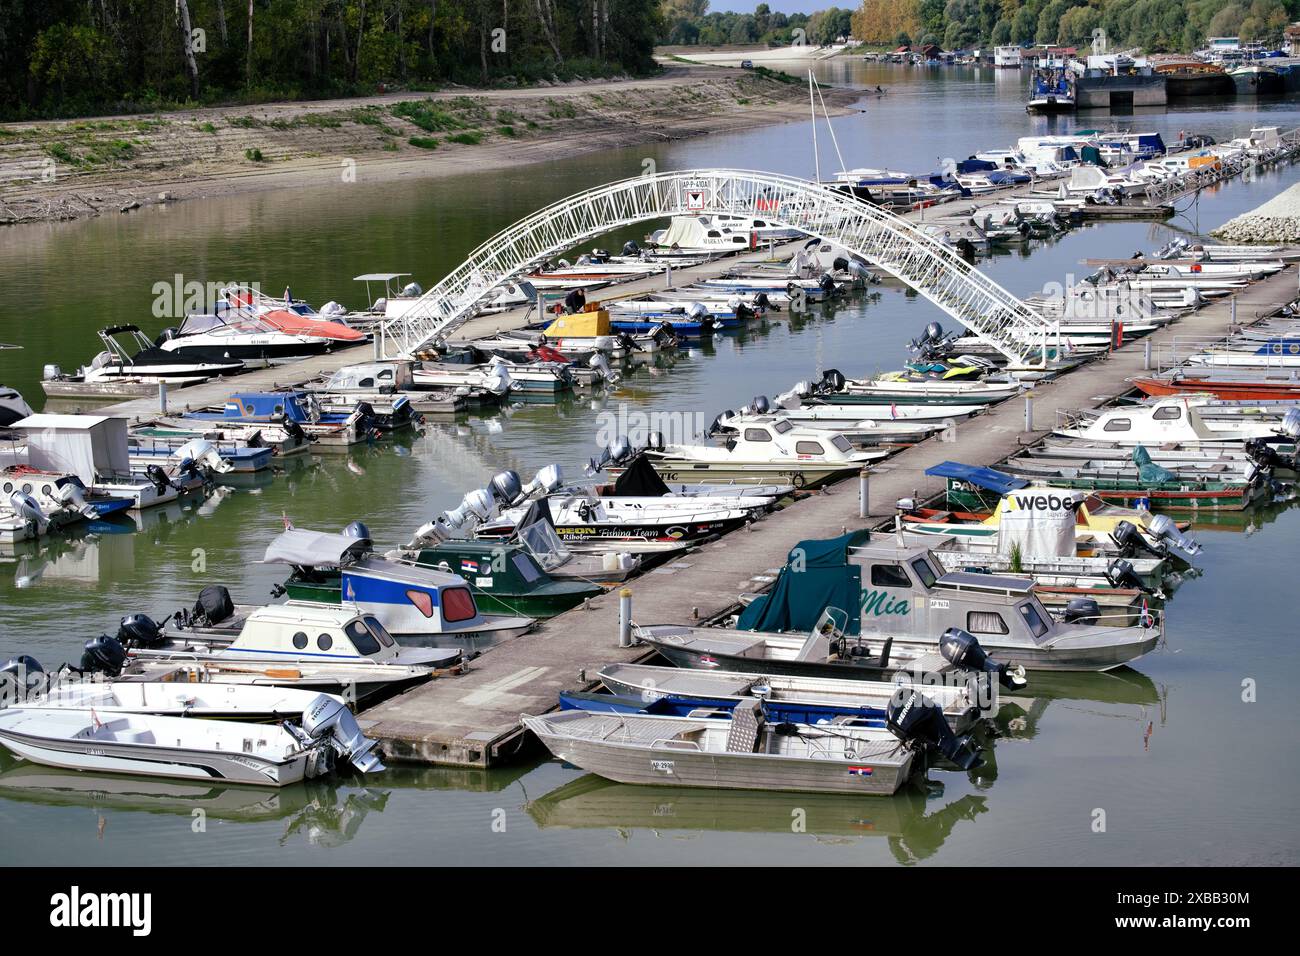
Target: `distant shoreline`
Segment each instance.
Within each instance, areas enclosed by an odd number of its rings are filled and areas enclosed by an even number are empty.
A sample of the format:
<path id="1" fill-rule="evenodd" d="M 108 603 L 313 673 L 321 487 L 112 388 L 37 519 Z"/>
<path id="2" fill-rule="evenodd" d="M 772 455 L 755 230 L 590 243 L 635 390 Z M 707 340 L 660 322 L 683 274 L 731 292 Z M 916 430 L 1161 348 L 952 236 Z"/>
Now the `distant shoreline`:
<path id="1" fill-rule="evenodd" d="M 364 98 L 235 106 L 146 115 L 0 125 L 0 225 L 48 222 L 127 212 L 145 205 L 353 180 L 373 182 L 444 176 L 523 166 L 595 151 L 749 129 L 808 117 L 807 85 L 744 70 L 670 62 L 662 75 L 642 80 L 606 80 L 509 90 L 457 90 L 434 93 L 392 93 Z M 835 114 L 857 99 L 855 91 L 826 90 L 827 107 Z"/>

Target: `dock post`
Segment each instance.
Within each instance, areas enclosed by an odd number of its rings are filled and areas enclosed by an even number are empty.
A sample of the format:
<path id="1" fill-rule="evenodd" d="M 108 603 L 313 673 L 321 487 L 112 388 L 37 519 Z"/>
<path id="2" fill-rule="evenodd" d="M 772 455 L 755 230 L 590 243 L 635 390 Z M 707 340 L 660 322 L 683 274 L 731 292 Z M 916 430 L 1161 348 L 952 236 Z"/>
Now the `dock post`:
<path id="1" fill-rule="evenodd" d="M 870 513 L 869 478 L 869 470 L 864 466 L 860 471 L 859 478 L 859 517 L 864 519 L 868 517 Z"/>
<path id="2" fill-rule="evenodd" d="M 1230 323 L 1234 328 L 1237 323 L 1237 301 L 1235 295 L 1230 296 Z"/>
<path id="3" fill-rule="evenodd" d="M 1033 400 L 1031 392 L 1025 394 L 1024 419 L 1024 432 L 1034 432 Z"/>
<path id="4" fill-rule="evenodd" d="M 630 588 L 624 587 L 619 591 L 619 634 L 618 643 L 621 648 L 631 647 L 633 644 L 631 632 L 631 606 L 632 592 Z"/>
<path id="5" fill-rule="evenodd" d="M 1152 354 L 1152 344 L 1149 335 L 1144 342 L 1144 351 L 1143 370 L 1151 370 Z"/>
<path id="6" fill-rule="evenodd" d="M 666 265 L 666 289 L 671 289 L 673 284 L 672 281 L 672 264 L 670 260 Z"/>
<path id="7" fill-rule="evenodd" d="M 537 320 L 539 323 L 544 321 L 545 316 L 544 295 L 542 291 L 538 290 L 536 293 Z"/>
<path id="8" fill-rule="evenodd" d="M 160 413 L 164 415 L 168 414 L 168 389 L 166 381 L 160 380 L 158 383 L 158 397 Z"/>

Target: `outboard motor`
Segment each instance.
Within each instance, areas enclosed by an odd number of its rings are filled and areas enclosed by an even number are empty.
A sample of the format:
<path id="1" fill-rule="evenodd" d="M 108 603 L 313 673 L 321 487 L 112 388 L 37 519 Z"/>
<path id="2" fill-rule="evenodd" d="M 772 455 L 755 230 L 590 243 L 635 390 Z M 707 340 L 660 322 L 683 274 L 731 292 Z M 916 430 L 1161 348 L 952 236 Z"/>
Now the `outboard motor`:
<path id="1" fill-rule="evenodd" d="M 342 702 L 335 698 L 322 694 L 313 701 L 302 714 L 301 727 L 312 741 L 327 741 L 338 755 L 348 760 L 363 773 L 379 772 L 385 769 L 378 755 L 374 752 L 378 742 L 363 735 L 353 715 Z"/>
<path id="2" fill-rule="evenodd" d="M 119 677 L 127 658 L 127 650 L 120 641 L 107 635 L 102 635 L 87 642 L 84 646 L 79 668 L 81 672 L 90 674 L 101 673 L 109 677 Z"/>
<path id="3" fill-rule="evenodd" d="M 424 291 L 419 283 L 414 281 L 405 285 L 401 291 L 401 296 L 410 298 L 422 296 Z"/>
<path id="4" fill-rule="evenodd" d="M 826 296 L 830 296 L 837 293 L 837 285 L 832 276 L 828 273 L 823 273 L 819 278 L 818 283 L 819 287 Z"/>
<path id="5" fill-rule="evenodd" d="M 163 329 L 154 341 L 155 346 L 160 347 L 165 343 L 176 337 L 178 329 L 173 327 Z"/>
<path id="6" fill-rule="evenodd" d="M 493 476 L 489 483 L 488 488 L 504 506 L 510 506 L 519 500 L 523 492 L 521 480 L 517 472 L 510 470 L 505 470 Z"/>
<path id="7" fill-rule="evenodd" d="M 1292 407 L 1286 412 L 1279 427 L 1278 431 L 1283 435 L 1294 440 L 1300 438 L 1300 408 Z"/>
<path id="8" fill-rule="evenodd" d="M 1179 550 L 1185 555 L 1190 556 L 1201 553 L 1202 549 L 1198 542 L 1179 530 L 1175 521 L 1167 515 L 1160 514 L 1153 517 L 1148 524 L 1148 532 L 1159 541 Z"/>
<path id="9" fill-rule="evenodd" d="M 1077 597 L 1068 601 L 1063 617 L 1064 622 L 1068 624 L 1098 624 L 1100 619 L 1100 607 L 1095 599 L 1083 597 Z"/>
<path id="10" fill-rule="evenodd" d="M 359 520 L 353 520 L 343 528 L 341 533 L 346 536 L 369 543 L 373 541 L 372 536 L 367 525 Z"/>
<path id="11" fill-rule="evenodd" d="M 596 351 L 590 358 L 587 363 L 590 368 L 600 373 L 601 378 L 606 382 L 612 384 L 617 382 L 621 376 L 612 369 L 604 353 L 600 351 Z"/>
<path id="12" fill-rule="evenodd" d="M 146 476 L 153 484 L 158 493 L 162 494 L 169 488 L 173 487 L 172 481 L 161 467 L 156 464 L 148 464 L 145 470 Z"/>
<path id="13" fill-rule="evenodd" d="M 115 639 L 126 647 L 138 647 L 149 648 L 159 646 L 163 641 L 162 629 L 150 616 L 140 613 L 135 613 L 122 618 Z"/>
<path id="14" fill-rule="evenodd" d="M 32 495 L 19 491 L 14 491 L 10 496 L 9 500 L 10 506 L 16 514 L 30 524 L 39 536 L 45 533 L 49 524 L 49 520 L 40 507 L 38 502 Z"/>
<path id="15" fill-rule="evenodd" d="M 762 415 L 769 413 L 772 407 L 769 399 L 765 396 L 760 395 L 755 397 L 752 401 L 750 406 L 755 414 Z"/>
<path id="16" fill-rule="evenodd" d="M 498 396 L 504 395 L 510 390 L 512 382 L 508 367 L 503 360 L 490 363 L 486 374 L 487 378 L 484 386 L 487 391 Z"/>
<path id="17" fill-rule="evenodd" d="M 754 306 L 765 310 L 774 308 L 766 292 L 760 292 L 753 298 Z"/>
<path id="18" fill-rule="evenodd" d="M 642 251 L 635 240 L 630 240 L 625 242 L 622 248 L 622 256 L 635 257 L 640 256 Z"/>
<path id="19" fill-rule="evenodd" d="M 324 316 L 335 317 L 344 315 L 348 312 L 347 308 L 337 301 L 331 300 L 321 306 L 318 313 Z"/>
<path id="20" fill-rule="evenodd" d="M 556 464 L 551 464 L 540 469 L 529 483 L 523 486 L 521 494 L 524 499 L 529 499 L 538 494 L 550 494 L 558 490 L 563 486 L 564 480 L 560 466 Z"/>
<path id="21" fill-rule="evenodd" d="M 607 449 L 609 454 L 608 463 L 618 465 L 626 461 L 633 453 L 633 448 L 631 442 L 625 437 L 619 437 Z"/>
<path id="22" fill-rule="evenodd" d="M 1271 470 L 1285 467 L 1289 464 L 1267 440 L 1257 437 L 1245 441 L 1244 450 L 1248 456 L 1258 467 Z"/>
<path id="23" fill-rule="evenodd" d="M 1135 570 L 1131 562 L 1122 558 L 1116 558 L 1109 563 L 1105 572 L 1105 579 L 1116 589 L 1136 589 L 1152 595 L 1154 590 L 1144 585 L 1142 580 Z"/>
<path id="24" fill-rule="evenodd" d="M 663 434 L 656 431 L 654 432 L 649 432 L 647 436 L 645 448 L 650 450 L 659 451 L 665 450 L 666 444 Z"/>
<path id="25" fill-rule="evenodd" d="M 191 613 L 191 622 L 202 625 L 217 625 L 234 615 L 234 605 L 227 588 L 220 585 L 212 585 L 202 588 Z"/>
<path id="26" fill-rule="evenodd" d="M 692 302 L 686 309 L 686 317 L 694 321 L 703 323 L 706 319 L 712 318 L 709 311 L 702 303 L 696 302 Z"/>
<path id="27" fill-rule="evenodd" d="M 940 707 L 916 689 L 901 688 L 892 695 L 886 710 L 886 729 L 906 745 L 935 750 L 963 770 L 970 770 L 984 764 L 971 735 L 956 736 L 951 730 Z"/>
<path id="28" fill-rule="evenodd" d="M 28 655 L 22 655 L 8 660 L 0 670 L 0 708 L 16 703 L 24 702 L 43 692 L 46 678 L 43 667 L 35 658 Z"/>
<path id="29" fill-rule="evenodd" d="M 1140 552 L 1144 552 L 1156 557 L 1164 557 L 1163 552 L 1149 544 L 1137 527 L 1128 521 L 1120 521 L 1116 525 L 1111 537 L 1118 547 L 1121 555 L 1127 557 L 1133 557 Z"/>
<path id="30" fill-rule="evenodd" d="M 846 385 L 847 379 L 839 370 L 831 368 L 824 371 L 820 384 L 825 390 L 833 393 L 842 391 Z"/>
<path id="31" fill-rule="evenodd" d="M 939 650 L 944 659 L 959 669 L 996 675 L 1003 686 L 1010 690 L 1021 690 L 1028 685 L 1022 666 L 996 662 L 989 657 L 974 635 L 964 629 L 953 627 L 945 631 L 939 641 Z"/>

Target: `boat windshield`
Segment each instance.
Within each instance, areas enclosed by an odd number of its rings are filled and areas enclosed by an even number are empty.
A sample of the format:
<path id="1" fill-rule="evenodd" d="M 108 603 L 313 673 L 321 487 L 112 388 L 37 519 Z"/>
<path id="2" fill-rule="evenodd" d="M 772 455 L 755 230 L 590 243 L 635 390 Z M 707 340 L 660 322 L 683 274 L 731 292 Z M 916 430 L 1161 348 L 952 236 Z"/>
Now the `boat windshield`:
<path id="1" fill-rule="evenodd" d="M 1041 638 L 1047 634 L 1049 630 L 1045 614 L 1040 612 L 1041 608 L 1036 601 L 1027 601 L 1018 606 L 1018 610 L 1036 640 Z"/>
<path id="2" fill-rule="evenodd" d="M 565 564 L 571 558 L 571 552 L 564 546 L 551 524 L 544 519 L 518 529 L 516 535 L 538 562 L 548 572 Z"/>
<path id="3" fill-rule="evenodd" d="M 391 647 L 395 645 L 395 640 L 378 620 L 373 616 L 366 616 L 363 620 L 370 631 L 383 647 Z"/>
<path id="4" fill-rule="evenodd" d="M 789 431 L 793 428 L 793 424 L 787 419 L 779 419 L 772 424 L 773 430 L 779 434 L 783 434 Z"/>
<path id="5" fill-rule="evenodd" d="M 353 620 L 344 627 L 345 632 L 360 655 L 369 657 L 379 652 L 380 646 L 377 640 L 368 630 L 361 620 Z"/>
<path id="6" fill-rule="evenodd" d="M 830 439 L 831 443 L 839 452 L 847 453 L 852 450 L 852 445 L 843 435 L 836 433 Z"/>

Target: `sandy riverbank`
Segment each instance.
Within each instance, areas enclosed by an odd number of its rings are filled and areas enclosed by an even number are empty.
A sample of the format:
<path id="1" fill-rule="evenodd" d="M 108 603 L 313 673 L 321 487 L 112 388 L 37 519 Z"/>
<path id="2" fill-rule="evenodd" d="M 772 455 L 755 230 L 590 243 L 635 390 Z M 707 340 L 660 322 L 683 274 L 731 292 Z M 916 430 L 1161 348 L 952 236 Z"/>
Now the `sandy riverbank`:
<path id="1" fill-rule="evenodd" d="M 807 118 L 807 86 L 736 69 L 675 64 L 651 79 L 599 81 L 511 90 L 452 90 L 429 94 L 404 92 L 357 99 L 265 104 L 69 121 L 0 125 L 0 225 L 69 219 L 127 211 L 147 204 L 325 183 L 349 176 L 365 182 L 441 176 L 527 165 L 587 152 L 752 128 Z M 827 106 L 834 112 L 843 110 L 857 98 L 852 91 L 827 91 Z"/>

